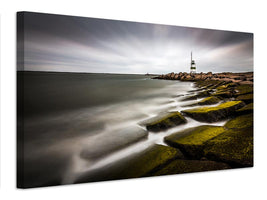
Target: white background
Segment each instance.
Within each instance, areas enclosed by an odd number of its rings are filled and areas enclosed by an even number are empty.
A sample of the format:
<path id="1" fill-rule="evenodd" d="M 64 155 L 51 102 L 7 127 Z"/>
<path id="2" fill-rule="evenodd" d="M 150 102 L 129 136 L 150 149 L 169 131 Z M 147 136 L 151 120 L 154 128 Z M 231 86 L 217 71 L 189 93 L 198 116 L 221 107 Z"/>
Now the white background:
<path id="1" fill-rule="evenodd" d="M 221 1 L 170 1 L 112 0 L 108 1 L 98 0 L 91 1 L 87 0 L 61 1 L 51 0 L 35 1 L 37 0 L 4 1 L 0 0 L 1 26 L 1 102 L 1 174 L 0 199 L 53 199 L 57 198 L 64 199 L 189 199 L 243 199 L 267 199 L 266 183 L 267 157 L 266 104 L 264 99 L 266 91 L 266 72 L 267 66 L 265 60 L 267 54 L 266 39 L 267 33 L 266 22 L 267 16 L 264 1 L 227 0 Z M 16 11 L 31 11 L 71 15 L 156 23 L 238 31 L 254 33 L 254 46 L 255 104 L 255 138 L 255 168 L 240 169 L 215 172 L 198 173 L 151 178 L 104 182 L 25 190 L 16 189 L 16 119 L 16 87 L 15 83 L 16 57 L 16 20 L 15 15 Z"/>

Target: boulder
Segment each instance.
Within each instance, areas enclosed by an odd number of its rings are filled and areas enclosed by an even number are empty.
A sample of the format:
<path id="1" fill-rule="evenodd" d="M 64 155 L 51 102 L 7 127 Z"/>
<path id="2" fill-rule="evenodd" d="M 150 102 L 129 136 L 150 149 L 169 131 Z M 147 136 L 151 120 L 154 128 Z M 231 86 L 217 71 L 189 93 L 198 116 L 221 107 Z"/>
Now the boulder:
<path id="1" fill-rule="evenodd" d="M 197 96 L 195 95 L 190 95 L 192 96 L 188 96 L 182 99 L 181 101 L 186 101 L 197 100 Z"/>
<path id="2" fill-rule="evenodd" d="M 216 137 L 206 142 L 203 149 L 204 153 L 204 156 L 211 160 L 225 162 L 229 164 L 234 167 L 242 167 L 253 166 L 253 113 L 236 117 L 227 122 L 224 126 L 227 130 Z"/>
<path id="3" fill-rule="evenodd" d="M 203 155 L 203 150 L 205 142 L 217 136 L 226 130 L 222 127 L 218 126 L 213 126 L 205 125 L 203 126 L 196 127 L 194 128 L 190 128 L 173 134 L 164 138 L 164 141 L 169 145 L 180 149 L 183 153 L 185 155 L 190 158 L 196 159 L 200 159 Z"/>
<path id="4" fill-rule="evenodd" d="M 253 91 L 253 85 L 249 85 L 245 84 L 244 85 L 240 85 L 236 87 L 237 93 L 236 95 L 242 95 L 250 93 L 254 92 Z"/>
<path id="5" fill-rule="evenodd" d="M 211 96 L 212 97 L 208 97 L 198 102 L 198 105 L 210 105 L 218 103 L 222 100 L 217 97 Z"/>
<path id="6" fill-rule="evenodd" d="M 222 120 L 231 116 L 235 113 L 235 111 L 241 108 L 245 105 L 245 103 L 241 101 L 228 101 L 230 102 L 226 102 L 214 107 L 207 106 L 198 108 L 185 110 L 181 111 L 183 113 L 196 120 L 206 122 L 214 122 Z"/>
<path id="7" fill-rule="evenodd" d="M 178 149 L 166 146 L 160 145 L 154 145 L 149 147 L 145 150 L 141 152 L 133 154 L 122 159 L 116 162 L 111 163 L 104 166 L 105 167 L 95 169 L 85 173 L 80 174 L 80 175 L 76 181 L 76 183 L 86 182 L 90 182 L 108 180 L 122 179 L 129 178 L 135 178 L 148 176 L 154 172 L 169 164 L 172 161 L 176 159 L 183 159 L 183 155 Z"/>
<path id="8" fill-rule="evenodd" d="M 247 128 L 231 129 L 228 130 L 216 137 L 208 141 L 205 145 L 204 150 L 204 156 L 211 160 L 225 162 L 229 164 L 233 167 L 246 167 L 253 166 L 253 127 L 245 127 Z"/>
<path id="9" fill-rule="evenodd" d="M 242 108 L 237 110 L 236 113 L 237 115 L 241 115 L 246 114 L 253 113 L 253 103 L 251 103 L 247 105 Z"/>
<path id="10" fill-rule="evenodd" d="M 210 90 L 207 90 L 199 92 L 195 95 L 192 95 L 184 98 L 180 101 L 184 101 L 197 100 L 199 98 L 207 97 L 210 96 L 210 95 L 212 91 Z"/>
<path id="11" fill-rule="evenodd" d="M 250 94 L 246 94 L 238 96 L 237 96 L 236 100 L 244 101 L 246 104 L 252 103 L 253 101 L 253 93 L 248 93 Z"/>
<path id="12" fill-rule="evenodd" d="M 212 97 L 208 97 L 196 103 L 184 105 L 180 106 L 183 107 L 190 107 L 202 105 L 212 105 L 220 102 L 222 100 L 217 97 L 211 96 Z"/>
<path id="13" fill-rule="evenodd" d="M 253 113 L 250 114 L 244 115 L 243 115 L 236 117 L 228 121 L 225 125 L 226 128 L 231 129 L 237 129 L 251 127 L 253 126 Z"/>
<path id="14" fill-rule="evenodd" d="M 155 117 L 145 121 L 141 123 L 141 125 L 145 125 L 148 131 L 156 132 L 163 131 L 176 126 L 186 123 L 187 121 L 181 113 L 177 111 L 178 112 L 171 112 L 163 113 Z"/>

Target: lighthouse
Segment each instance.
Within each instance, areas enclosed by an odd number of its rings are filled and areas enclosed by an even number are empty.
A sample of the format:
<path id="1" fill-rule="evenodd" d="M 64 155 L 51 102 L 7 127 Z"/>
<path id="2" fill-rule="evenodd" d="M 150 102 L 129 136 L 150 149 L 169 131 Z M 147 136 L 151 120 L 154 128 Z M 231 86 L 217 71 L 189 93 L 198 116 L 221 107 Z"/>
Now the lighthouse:
<path id="1" fill-rule="evenodd" d="M 192 58 L 192 50 L 191 52 L 191 63 L 190 70 L 190 74 L 195 74 L 196 72 L 196 66 L 195 62 Z"/>

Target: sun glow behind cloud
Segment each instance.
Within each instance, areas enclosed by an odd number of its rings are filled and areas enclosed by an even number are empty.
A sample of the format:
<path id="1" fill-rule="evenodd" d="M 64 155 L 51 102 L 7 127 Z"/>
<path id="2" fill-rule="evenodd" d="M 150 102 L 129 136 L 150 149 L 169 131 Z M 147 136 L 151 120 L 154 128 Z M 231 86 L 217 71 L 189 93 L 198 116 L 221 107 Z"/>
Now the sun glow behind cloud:
<path id="1" fill-rule="evenodd" d="M 193 56 L 196 61 L 197 67 L 197 71 L 201 71 L 205 72 L 210 71 L 216 72 L 229 71 L 253 71 L 253 34 L 192 28 L 119 21 L 94 19 L 92 18 L 80 18 L 29 13 L 25 15 L 25 37 L 24 49 L 25 49 L 24 70 L 39 71 L 85 72 L 106 73 L 162 73 L 188 71 L 190 62 L 190 52 L 193 51 Z"/>

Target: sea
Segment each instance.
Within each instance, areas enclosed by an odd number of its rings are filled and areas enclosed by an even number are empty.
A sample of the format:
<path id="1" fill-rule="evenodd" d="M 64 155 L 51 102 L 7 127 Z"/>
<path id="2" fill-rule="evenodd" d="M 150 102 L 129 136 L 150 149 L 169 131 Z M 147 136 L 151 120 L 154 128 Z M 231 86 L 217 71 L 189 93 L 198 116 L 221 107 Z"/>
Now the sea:
<path id="1" fill-rule="evenodd" d="M 116 162 L 134 153 L 142 151 L 152 145 L 157 144 L 166 145 L 162 139 L 166 136 L 183 129 L 205 124 L 189 118 L 187 123 L 168 130 L 157 133 L 147 132 L 143 122 L 168 111 L 182 111 L 186 105 L 194 103 L 199 100 L 181 101 L 185 96 L 194 94 L 195 87 L 193 82 L 187 82 L 152 79 L 153 76 L 137 74 L 80 73 L 46 72 L 38 72 L 22 71 L 17 73 L 18 87 L 18 152 L 19 176 L 24 187 L 34 187 L 75 183 L 76 179 L 93 170 L 100 169 L 108 164 Z M 224 124 L 220 122 L 215 125 Z"/>

